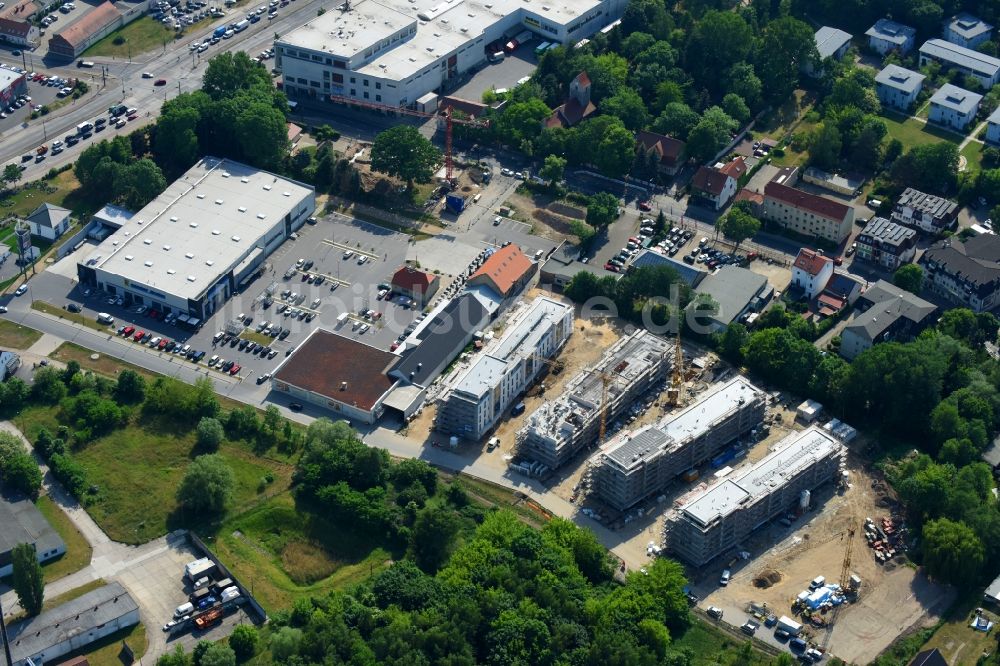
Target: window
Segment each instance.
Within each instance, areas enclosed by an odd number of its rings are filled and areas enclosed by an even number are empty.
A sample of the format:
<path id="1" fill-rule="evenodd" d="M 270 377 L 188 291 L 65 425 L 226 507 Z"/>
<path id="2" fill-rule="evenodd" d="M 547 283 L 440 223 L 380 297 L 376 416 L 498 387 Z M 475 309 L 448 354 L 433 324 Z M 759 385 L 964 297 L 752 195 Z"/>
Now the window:
<path id="1" fill-rule="evenodd" d="M 369 94 L 366 90 L 363 94 L 364 99 L 369 99 Z"/>
<path id="2" fill-rule="evenodd" d="M 342 84 L 344 79 L 343 75 L 342 75 L 338 73 L 334 73 L 332 76 L 332 81 L 335 83 Z"/>
<path id="3" fill-rule="evenodd" d="M 310 81 L 310 85 L 315 88 L 319 88 L 320 86 L 320 82 L 316 81 Z"/>
<path id="4" fill-rule="evenodd" d="M 365 87 L 369 87 L 369 81 L 368 79 L 364 79 L 363 82 L 363 86 Z"/>
<path id="5" fill-rule="evenodd" d="M 382 96 L 377 94 L 375 97 L 375 101 L 377 102 L 381 102 L 382 100 Z"/>
<path id="6" fill-rule="evenodd" d="M 377 89 L 381 89 L 382 84 L 380 83 L 382 82 L 376 82 L 375 87 Z"/>
<path id="7" fill-rule="evenodd" d="M 356 78 L 354 77 L 350 77 L 350 82 L 351 84 L 355 84 L 356 82 Z"/>
<path id="8" fill-rule="evenodd" d="M 303 78 L 298 78 L 296 79 L 297 83 L 298 83 L 302 85 L 307 85 L 307 80 Z"/>
<path id="9" fill-rule="evenodd" d="M 352 96 L 356 96 L 356 89 L 351 88 L 353 89 L 350 90 L 350 95 Z"/>
<path id="10" fill-rule="evenodd" d="M 330 72 L 328 71 L 323 71 L 323 78 L 325 79 L 329 79 L 330 77 Z"/>

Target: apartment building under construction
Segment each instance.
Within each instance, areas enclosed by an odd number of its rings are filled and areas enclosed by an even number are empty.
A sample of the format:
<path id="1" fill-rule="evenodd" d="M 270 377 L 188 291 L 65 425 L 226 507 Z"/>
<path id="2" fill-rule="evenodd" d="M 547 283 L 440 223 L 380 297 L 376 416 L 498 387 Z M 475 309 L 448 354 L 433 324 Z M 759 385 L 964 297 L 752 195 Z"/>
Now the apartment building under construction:
<path id="1" fill-rule="evenodd" d="M 607 396 L 605 420 L 610 423 L 651 387 L 665 380 L 672 367 L 671 342 L 641 329 L 619 341 L 609 349 L 595 367 L 583 370 L 573 378 L 559 397 L 545 403 L 533 412 L 517 436 L 520 456 L 540 463 L 551 469 L 557 469 L 586 447 L 596 442 L 599 435 L 603 395 Z"/>
<path id="2" fill-rule="evenodd" d="M 738 471 L 710 486 L 703 486 L 677 501 L 666 517 L 665 546 L 669 552 L 695 566 L 701 566 L 734 548 L 762 525 L 808 499 L 812 490 L 835 478 L 841 470 L 845 449 L 838 439 L 815 425 L 803 431 L 792 433 L 777 443 L 766 457 L 743 471 Z"/>
<path id="3" fill-rule="evenodd" d="M 677 412 L 670 414 L 658 424 L 647 426 L 636 431 L 623 433 L 610 442 L 591 460 L 593 489 L 597 496 L 612 507 L 624 511 L 653 494 L 660 492 L 678 475 L 707 461 L 727 445 L 750 432 L 763 421 L 767 410 L 766 395 L 741 375 L 727 381 L 721 382 L 699 397 L 697 401 Z"/>

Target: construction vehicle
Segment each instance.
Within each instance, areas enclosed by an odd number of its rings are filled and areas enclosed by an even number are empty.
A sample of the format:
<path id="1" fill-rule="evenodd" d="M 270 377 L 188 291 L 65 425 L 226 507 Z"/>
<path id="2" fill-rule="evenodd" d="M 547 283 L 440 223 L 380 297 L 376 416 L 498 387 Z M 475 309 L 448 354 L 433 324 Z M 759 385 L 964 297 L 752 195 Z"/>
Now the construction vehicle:
<path id="1" fill-rule="evenodd" d="M 453 118 L 451 107 L 447 107 L 443 113 L 418 111 L 408 108 L 368 102 L 340 95 L 330 95 L 330 101 L 363 108 L 424 118 L 438 118 L 440 127 L 440 119 L 443 114 L 446 132 L 445 140 L 446 180 L 453 187 L 453 169 L 452 150 L 453 128 L 454 124 L 483 128 L 487 128 L 491 125 L 489 119 L 477 119 L 473 117 L 466 119 Z"/>
<path id="2" fill-rule="evenodd" d="M 221 606 L 217 606 L 210 609 L 198 616 L 194 618 L 194 622 L 197 629 L 202 630 L 207 629 L 219 621 L 220 621 L 223 613 L 223 609 Z"/>

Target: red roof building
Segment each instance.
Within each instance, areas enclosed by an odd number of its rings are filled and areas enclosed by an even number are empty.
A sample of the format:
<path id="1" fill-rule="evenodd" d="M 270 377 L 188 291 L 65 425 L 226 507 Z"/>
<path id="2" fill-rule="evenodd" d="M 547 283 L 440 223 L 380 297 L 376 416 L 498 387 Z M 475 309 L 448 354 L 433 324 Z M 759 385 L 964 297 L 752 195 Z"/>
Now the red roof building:
<path id="1" fill-rule="evenodd" d="M 570 96 L 564 104 L 556 108 L 551 115 L 545 122 L 545 127 L 572 127 L 595 112 L 598 108 L 590 101 L 591 95 L 591 81 L 584 70 L 574 78 L 570 85 Z"/>
<path id="2" fill-rule="evenodd" d="M 836 243 L 840 243 L 849 236 L 854 220 L 855 212 L 853 207 L 835 200 L 782 184 L 772 180 L 765 186 L 763 212 L 764 217 L 790 230 L 805 236 L 821 238 Z"/>
<path id="3" fill-rule="evenodd" d="M 71 59 L 75 58 L 93 44 L 123 24 L 123 14 L 110 2 L 107 0 L 64 29 L 52 36 L 49 41 L 49 52 L 54 55 Z"/>
<path id="4" fill-rule="evenodd" d="M 436 275 L 407 266 L 403 266 L 392 276 L 391 285 L 394 291 L 403 294 L 416 301 L 422 307 L 433 298 L 441 282 Z"/>
<path id="5" fill-rule="evenodd" d="M 654 153 L 658 159 L 657 168 L 659 172 L 671 176 L 676 175 L 683 163 L 683 155 L 686 144 L 682 141 L 668 136 L 644 130 L 640 130 L 636 135 L 636 150 L 647 154 Z"/>
<path id="6" fill-rule="evenodd" d="M 826 287 L 834 272 L 834 264 L 832 260 L 820 252 L 807 248 L 801 248 L 793 263 L 791 284 L 801 289 L 809 299 L 816 298 Z"/>
<path id="7" fill-rule="evenodd" d="M 691 181 L 691 187 L 696 195 L 712 204 L 716 210 L 723 208 L 736 194 L 739 184 L 739 180 L 748 170 L 742 157 L 738 157 L 731 162 L 724 164 L 717 164 L 712 167 L 700 167 Z"/>
<path id="8" fill-rule="evenodd" d="M 511 244 L 506 247 L 498 248 L 467 281 L 467 286 L 485 285 L 505 300 L 517 294 L 531 278 L 537 269 L 537 265 L 526 256 L 517 245 Z"/>

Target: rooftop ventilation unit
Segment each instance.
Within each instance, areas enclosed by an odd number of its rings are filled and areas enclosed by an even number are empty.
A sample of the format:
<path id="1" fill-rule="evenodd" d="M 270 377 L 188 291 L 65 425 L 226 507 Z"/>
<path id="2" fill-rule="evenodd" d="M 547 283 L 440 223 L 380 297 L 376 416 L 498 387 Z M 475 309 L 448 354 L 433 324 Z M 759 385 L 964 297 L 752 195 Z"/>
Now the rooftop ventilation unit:
<path id="1" fill-rule="evenodd" d="M 145 245 L 151 245 L 152 241 L 151 239 L 144 239 L 144 241 L 143 241 Z"/>
<path id="2" fill-rule="evenodd" d="M 205 194 L 201 193 L 200 193 L 195 196 L 199 199 L 203 199 L 205 198 Z"/>
<path id="3" fill-rule="evenodd" d="M 262 186 L 264 190 L 269 191 L 271 190 L 271 186 L 270 184 L 266 184 Z"/>
<path id="4" fill-rule="evenodd" d="M 226 171 L 223 171 L 222 173 L 222 177 L 226 178 L 230 177 L 230 173 Z"/>
<path id="5" fill-rule="evenodd" d="M 215 204 L 220 205 L 221 205 L 225 202 L 221 199 L 217 199 L 216 201 L 215 199 Z"/>
<path id="6" fill-rule="evenodd" d="M 167 244 L 166 244 L 162 246 L 162 249 L 165 251 L 169 251 L 171 248 L 171 246 Z"/>
<path id="7" fill-rule="evenodd" d="M 187 253 L 186 252 L 185 257 L 189 259 L 193 259 L 194 258 L 194 254 L 192 253 Z"/>
<path id="8" fill-rule="evenodd" d="M 153 266 L 153 262 L 150 260 L 148 260 L 144 262 L 144 265 L 147 267 L 151 267 Z"/>
<path id="9" fill-rule="evenodd" d="M 240 236 L 236 235 L 231 236 L 231 240 L 235 242 L 239 242 L 240 240 Z"/>
<path id="10" fill-rule="evenodd" d="M 240 179 L 242 183 L 247 183 L 249 182 L 248 178 L 244 177 Z"/>
<path id="11" fill-rule="evenodd" d="M 171 222 L 177 222 L 178 220 L 179 219 L 175 216 L 172 216 L 169 218 Z"/>
<path id="12" fill-rule="evenodd" d="M 239 208 L 238 206 L 238 211 L 242 213 L 245 213 L 247 209 L 245 208 L 247 207 L 240 206 Z"/>
<path id="13" fill-rule="evenodd" d="M 195 276 L 191 275 L 190 275 L 188 276 L 187 277 L 187 281 L 192 283 L 196 280 Z"/>
<path id="14" fill-rule="evenodd" d="M 196 228 L 198 227 L 198 223 L 196 222 L 190 222 L 189 225 L 190 228 Z"/>
<path id="15" fill-rule="evenodd" d="M 132 256 L 134 255 L 125 255 L 126 256 L 124 258 L 128 261 L 132 261 L 134 257 Z"/>
<path id="16" fill-rule="evenodd" d="M 212 235 L 216 235 L 214 236 L 220 235 L 221 232 L 219 230 L 215 229 L 214 229 L 211 231 Z"/>
<path id="17" fill-rule="evenodd" d="M 167 272 L 170 275 L 174 275 L 176 272 L 176 270 L 174 269 L 168 269 Z"/>
<path id="18" fill-rule="evenodd" d="M 257 218 L 262 220 L 266 217 L 264 213 L 258 213 L 257 216 Z"/>

